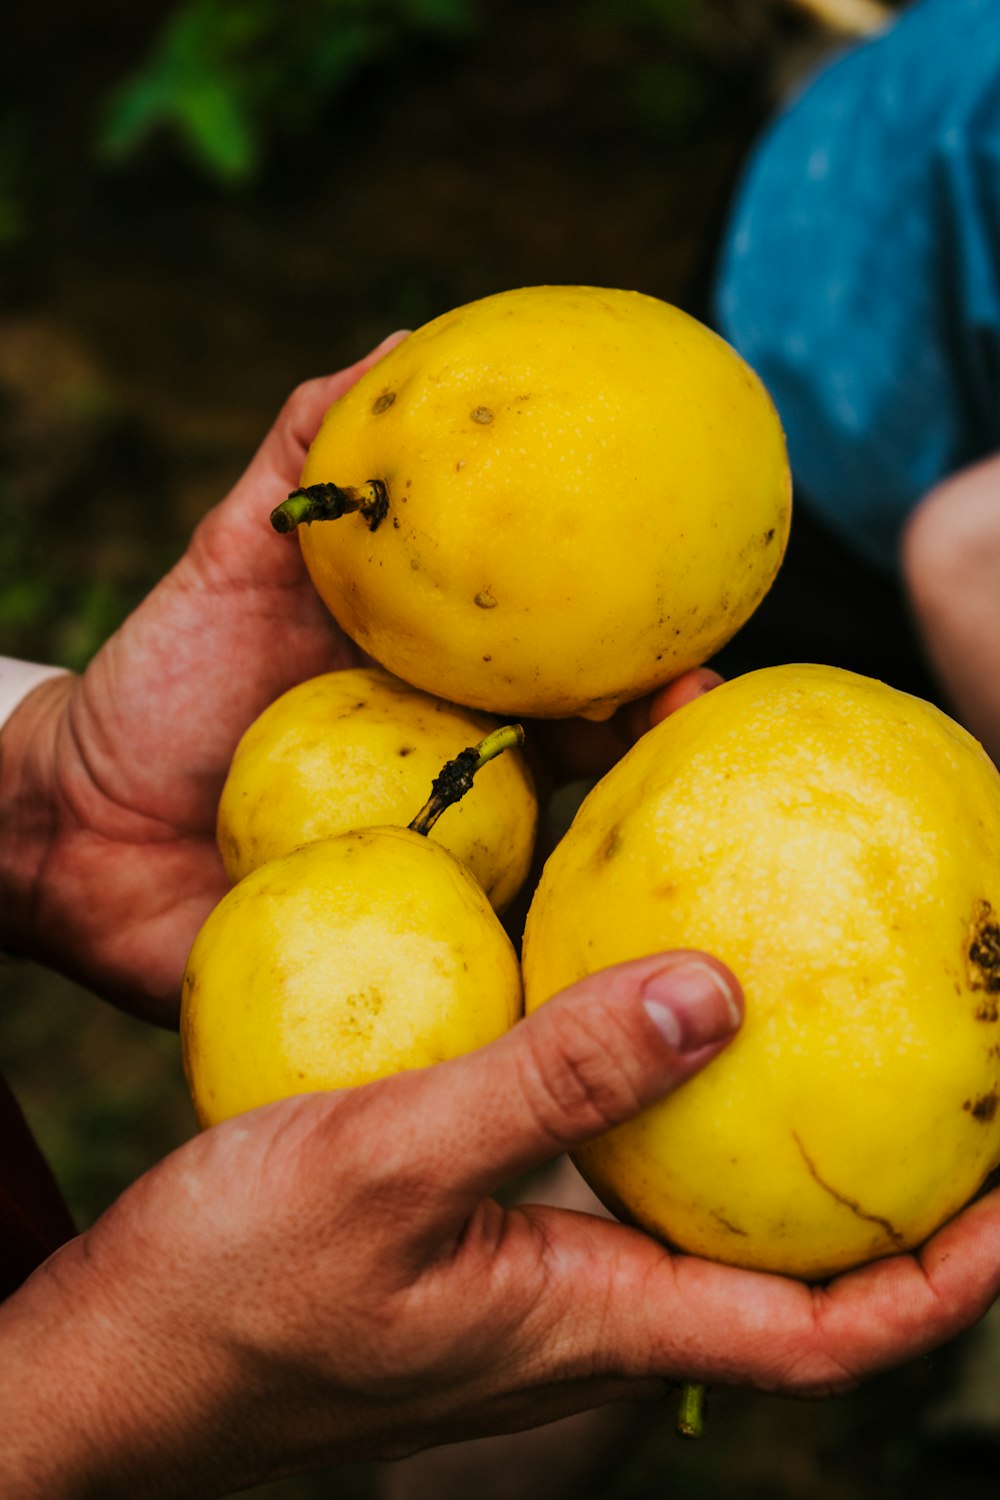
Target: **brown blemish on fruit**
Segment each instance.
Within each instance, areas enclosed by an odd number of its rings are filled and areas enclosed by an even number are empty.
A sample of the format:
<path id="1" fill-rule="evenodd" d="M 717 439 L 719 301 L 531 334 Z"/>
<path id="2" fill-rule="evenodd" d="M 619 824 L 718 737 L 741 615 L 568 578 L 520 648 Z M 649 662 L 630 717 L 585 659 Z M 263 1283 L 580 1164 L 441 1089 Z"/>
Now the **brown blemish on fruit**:
<path id="1" fill-rule="evenodd" d="M 408 745 L 404 745 L 399 748 L 397 754 L 401 757 L 407 757 L 413 753 L 414 753 L 416 747 Z"/>
<path id="2" fill-rule="evenodd" d="M 492 661 L 492 655 L 483 655 L 482 660 L 487 663 Z"/>
<path id="3" fill-rule="evenodd" d="M 998 1106 L 998 1098 L 996 1090 L 972 1100 L 966 1100 L 963 1104 L 963 1109 L 971 1114 L 973 1118 L 983 1123 L 990 1123 L 995 1117 Z"/>
<path id="4" fill-rule="evenodd" d="M 1000 925 L 989 902 L 982 899 L 977 905 L 973 916 L 967 952 L 969 985 L 975 990 L 980 990 L 991 996 L 1000 996 Z M 981 1003 L 975 1014 L 977 1019 L 996 1021 L 998 1017 L 998 1000 L 988 1000 Z"/>
<path id="5" fill-rule="evenodd" d="M 478 406 L 472 410 L 470 414 L 473 421 L 480 425 L 488 425 L 494 420 L 494 413 L 490 408 L 483 406 Z"/>
<path id="6" fill-rule="evenodd" d="M 618 854 L 622 841 L 621 824 L 614 824 L 595 851 L 594 862 L 599 865 L 606 864 Z"/>
<path id="7" fill-rule="evenodd" d="M 887 1219 L 863 1209 L 859 1203 L 837 1190 L 821 1176 L 797 1133 L 793 1131 L 792 1137 L 813 1180 L 837 1202 L 846 1208 L 861 1220 L 871 1223 L 881 1229 L 895 1247 L 901 1249 L 905 1248 L 904 1238 L 891 1222 Z"/>
<path id="8" fill-rule="evenodd" d="M 480 609 L 491 609 L 495 608 L 497 604 L 497 600 L 487 588 L 479 592 L 474 598 L 474 602 Z"/>
<path id="9" fill-rule="evenodd" d="M 765 546 L 770 544 L 773 540 L 776 533 L 773 527 L 768 529 L 764 535 L 764 542 Z"/>
<path id="10" fill-rule="evenodd" d="M 373 403 L 371 409 L 372 413 L 377 415 L 382 413 L 389 409 L 394 403 L 396 399 L 396 392 L 392 391 L 387 391 L 380 395 Z"/>

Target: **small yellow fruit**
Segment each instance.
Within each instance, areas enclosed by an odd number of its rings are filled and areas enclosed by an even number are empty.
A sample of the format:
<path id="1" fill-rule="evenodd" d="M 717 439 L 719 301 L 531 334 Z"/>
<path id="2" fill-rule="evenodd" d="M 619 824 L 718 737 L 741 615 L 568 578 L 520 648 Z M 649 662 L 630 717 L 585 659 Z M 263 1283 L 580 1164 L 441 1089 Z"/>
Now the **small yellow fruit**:
<path id="1" fill-rule="evenodd" d="M 527 921 L 524 966 L 528 1010 L 588 972 L 639 955 L 682 946 L 711 951 L 728 964 L 744 985 L 747 1016 L 736 1040 L 681 1091 L 579 1152 L 580 1167 L 599 1193 L 644 1227 L 683 1249 L 718 1260 L 813 1279 L 917 1245 L 973 1196 L 1000 1158 L 1000 776 L 973 738 L 932 706 L 874 681 L 826 666 L 788 666 L 748 674 L 691 703 L 644 737 L 592 792 L 545 868 Z"/>
<path id="2" fill-rule="evenodd" d="M 298 685 L 273 702 L 247 730 L 235 752 L 220 802 L 217 825 L 218 844 L 230 879 L 237 881 L 261 864 L 310 841 L 360 827 L 407 822 L 420 809 L 442 764 L 481 739 L 495 726 L 484 717 L 418 691 L 377 668 L 328 673 Z M 537 824 L 537 798 L 523 753 L 511 749 L 478 774 L 470 791 L 440 817 L 430 836 L 466 864 L 497 910 L 504 910 L 522 884 L 530 866 Z"/>
<path id="3" fill-rule="evenodd" d="M 517 1020 L 521 1007 L 520 975 L 515 952 L 486 898 L 467 870 L 442 847 L 405 828 L 386 827 L 354 831 L 310 844 L 257 868 L 227 894 L 205 922 L 189 957 L 183 985 L 181 1027 L 184 1068 L 200 1124 L 208 1126 L 262 1104 L 295 1094 L 352 1086 L 461 1055 L 498 1037 Z"/>
<path id="4" fill-rule="evenodd" d="M 535 287 L 495 295 L 442 315 L 396 346 L 330 409 L 306 459 L 301 490 L 274 514 L 280 530 L 299 524 L 303 553 L 317 590 L 345 630 L 394 674 L 444 698 L 507 715 L 602 717 L 710 657 L 745 622 L 770 585 L 782 559 L 790 518 L 790 480 L 783 437 L 773 405 L 757 376 L 721 338 L 678 309 L 640 293 L 584 287 Z M 321 500 L 339 514 L 336 486 L 361 513 L 323 521 Z"/>

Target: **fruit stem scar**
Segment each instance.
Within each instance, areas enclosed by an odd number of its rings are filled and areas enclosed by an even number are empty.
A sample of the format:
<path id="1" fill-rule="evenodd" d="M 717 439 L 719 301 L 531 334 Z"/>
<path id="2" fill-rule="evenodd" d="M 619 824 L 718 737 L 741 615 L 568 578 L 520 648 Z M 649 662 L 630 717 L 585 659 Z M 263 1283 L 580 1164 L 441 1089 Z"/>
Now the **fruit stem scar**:
<path id="1" fill-rule="evenodd" d="M 447 762 L 433 782 L 431 795 L 424 806 L 408 826 L 411 831 L 426 835 L 446 809 L 458 801 L 471 789 L 475 775 L 490 761 L 508 749 L 523 745 L 526 736 L 520 723 L 501 727 L 493 731 L 476 746 L 466 748 L 455 758 Z"/>
<path id="2" fill-rule="evenodd" d="M 793 1131 L 792 1137 L 810 1174 L 819 1186 L 839 1203 L 861 1219 L 879 1227 L 897 1249 L 905 1249 L 905 1239 L 889 1220 L 864 1210 L 859 1204 L 834 1188 L 822 1178 L 797 1133 Z"/>
<path id="3" fill-rule="evenodd" d="M 685 1382 L 681 1389 L 676 1424 L 677 1435 L 682 1438 L 695 1439 L 703 1436 L 704 1430 L 706 1387 L 701 1383 Z"/>
<path id="4" fill-rule="evenodd" d="M 290 532 L 302 523 L 309 524 L 315 521 L 336 520 L 351 512 L 360 512 L 372 532 L 377 528 L 388 512 L 388 491 L 384 480 L 373 479 L 360 486 L 341 487 L 331 483 L 320 483 L 294 490 L 284 501 L 270 513 L 271 526 L 280 533 Z"/>

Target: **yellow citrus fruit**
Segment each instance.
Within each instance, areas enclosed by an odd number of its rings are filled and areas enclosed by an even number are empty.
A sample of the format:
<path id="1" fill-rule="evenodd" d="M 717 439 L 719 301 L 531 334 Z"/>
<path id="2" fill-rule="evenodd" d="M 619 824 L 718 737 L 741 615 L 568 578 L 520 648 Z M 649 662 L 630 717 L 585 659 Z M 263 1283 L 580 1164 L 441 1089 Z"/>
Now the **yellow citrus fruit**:
<path id="1" fill-rule="evenodd" d="M 685 1250 L 723 1261 L 813 1279 L 917 1245 L 972 1197 L 1000 1157 L 1000 777 L 978 743 L 936 708 L 877 682 L 827 666 L 786 666 L 750 673 L 694 701 L 644 737 L 592 792 L 545 868 L 529 914 L 523 958 L 528 1010 L 582 975 L 617 961 L 678 946 L 712 951 L 730 966 L 746 990 L 746 1020 L 734 1043 L 678 1093 L 579 1152 L 579 1165 L 599 1193 L 644 1227 Z"/>
<path id="2" fill-rule="evenodd" d="M 757 376 L 724 341 L 690 316 L 650 296 L 618 290 L 559 286 L 506 291 L 441 315 L 396 346 L 330 409 L 308 455 L 301 483 L 318 504 L 329 485 L 350 489 L 361 512 L 298 526 L 303 552 L 317 590 L 346 631 L 394 674 L 441 697 L 505 715 L 602 717 L 710 657 L 746 620 L 771 584 L 783 555 L 790 519 L 790 483 L 784 440 L 773 405 Z M 284 529 L 317 512 L 300 495 L 274 521 Z"/>
<path id="3" fill-rule="evenodd" d="M 415 689 L 376 667 L 328 673 L 299 684 L 272 703 L 247 730 L 235 752 L 218 809 L 217 840 L 229 877 L 236 882 L 259 865 L 302 844 L 354 828 L 384 824 L 406 825 L 420 811 L 443 764 L 480 740 L 496 725 L 491 720 Z M 537 824 L 537 802 L 531 775 L 522 752 L 510 749 L 479 772 L 469 792 L 443 813 L 430 836 L 467 865 L 497 910 L 503 910 L 523 883 L 531 861 Z"/>
<path id="4" fill-rule="evenodd" d="M 205 921 L 190 955 L 183 983 L 181 1029 L 185 1072 L 200 1124 L 207 1126 L 267 1102 L 295 1094 L 353 1086 L 460 1055 L 497 1038 L 515 1022 L 522 1006 L 518 958 L 491 907 L 469 871 L 442 847 L 406 828 L 361 829 L 312 843 L 258 867 L 228 893 Z"/>

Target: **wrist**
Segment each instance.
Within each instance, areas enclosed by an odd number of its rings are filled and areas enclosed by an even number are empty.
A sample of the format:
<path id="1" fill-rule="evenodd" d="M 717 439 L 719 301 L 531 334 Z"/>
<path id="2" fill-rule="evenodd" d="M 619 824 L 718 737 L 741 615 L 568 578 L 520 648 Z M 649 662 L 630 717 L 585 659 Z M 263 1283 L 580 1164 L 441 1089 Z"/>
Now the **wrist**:
<path id="1" fill-rule="evenodd" d="M 163 1347 L 168 1343 L 150 1304 L 148 1290 L 137 1296 L 127 1279 L 111 1286 L 95 1277 L 85 1234 L 55 1253 L 0 1309 L 0 1493 L 24 1500 L 133 1500 L 138 1493 L 151 1500 L 209 1500 L 227 1487 L 212 1483 L 210 1456 L 198 1430 L 202 1412 L 212 1406 L 210 1387 L 193 1400 L 196 1372 L 174 1368 Z"/>
<path id="2" fill-rule="evenodd" d="M 36 957 L 36 908 L 46 857 L 58 830 L 59 804 L 56 773 L 57 743 L 63 710 L 77 678 L 66 672 L 51 672 L 33 682 L 19 681 L 28 690 L 17 697 L 6 720 L 0 727 L 0 950 L 8 955 Z M 6 704 L 10 708 L 13 691 L 7 693 Z"/>

